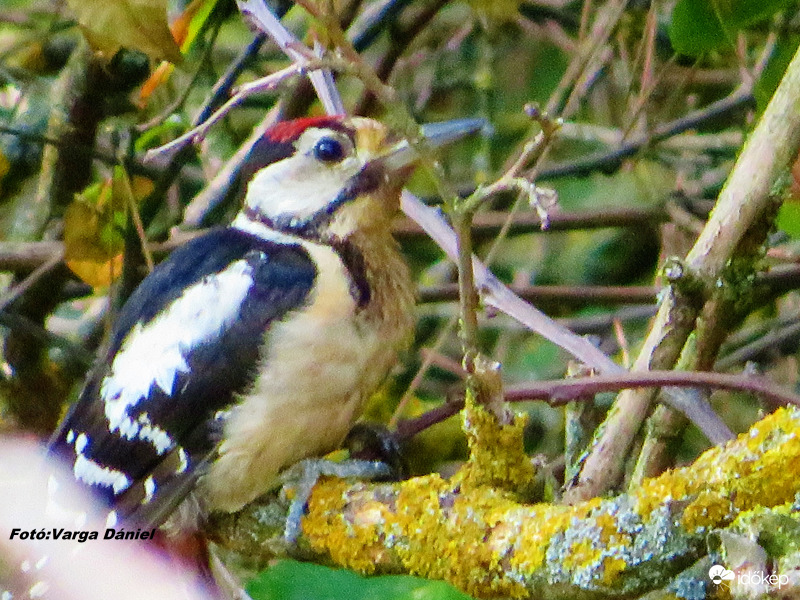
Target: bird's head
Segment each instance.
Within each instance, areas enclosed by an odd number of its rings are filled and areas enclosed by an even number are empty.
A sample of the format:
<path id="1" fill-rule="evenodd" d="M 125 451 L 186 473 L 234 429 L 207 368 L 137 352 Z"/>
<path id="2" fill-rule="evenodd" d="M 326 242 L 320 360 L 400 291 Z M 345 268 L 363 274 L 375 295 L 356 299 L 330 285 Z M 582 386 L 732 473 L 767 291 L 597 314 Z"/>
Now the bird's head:
<path id="1" fill-rule="evenodd" d="M 279 123 L 267 131 L 253 149 L 242 177 L 245 184 L 244 206 L 233 225 L 251 230 L 262 227 L 310 239 L 346 239 L 356 231 L 367 231 L 376 227 L 387 228 L 398 207 L 399 192 L 418 157 L 418 153 L 407 143 L 394 136 L 380 123 L 372 119 L 356 117 L 314 117 Z M 423 133 L 429 146 L 435 147 L 480 129 L 483 123 L 475 118 L 423 126 Z"/>

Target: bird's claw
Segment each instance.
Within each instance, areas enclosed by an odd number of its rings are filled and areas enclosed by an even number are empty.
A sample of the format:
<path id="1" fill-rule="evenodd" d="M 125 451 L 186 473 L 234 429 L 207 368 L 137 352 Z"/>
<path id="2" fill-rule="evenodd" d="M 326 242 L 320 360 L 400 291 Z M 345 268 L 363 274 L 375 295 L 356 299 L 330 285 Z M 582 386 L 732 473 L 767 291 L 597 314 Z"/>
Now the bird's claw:
<path id="1" fill-rule="evenodd" d="M 355 478 L 371 480 L 390 478 L 393 470 L 385 463 L 378 461 L 351 459 L 340 462 L 320 458 L 302 460 L 285 471 L 281 477 L 283 484 L 283 494 L 287 497 L 291 498 L 289 511 L 284 531 L 284 540 L 290 548 L 296 547 L 302 528 L 301 521 L 308 501 L 314 486 L 321 476 L 344 478 Z"/>

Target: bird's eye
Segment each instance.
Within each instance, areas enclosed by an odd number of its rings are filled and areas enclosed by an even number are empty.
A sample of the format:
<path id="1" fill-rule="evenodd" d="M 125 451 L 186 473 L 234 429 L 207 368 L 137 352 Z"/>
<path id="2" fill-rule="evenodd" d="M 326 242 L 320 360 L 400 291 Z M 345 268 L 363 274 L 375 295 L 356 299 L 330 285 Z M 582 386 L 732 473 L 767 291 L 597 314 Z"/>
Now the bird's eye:
<path id="1" fill-rule="evenodd" d="M 322 137 L 314 146 L 313 151 L 315 158 L 323 162 L 327 162 L 329 163 L 341 161 L 344 157 L 344 149 L 341 143 L 336 139 L 328 137 Z"/>

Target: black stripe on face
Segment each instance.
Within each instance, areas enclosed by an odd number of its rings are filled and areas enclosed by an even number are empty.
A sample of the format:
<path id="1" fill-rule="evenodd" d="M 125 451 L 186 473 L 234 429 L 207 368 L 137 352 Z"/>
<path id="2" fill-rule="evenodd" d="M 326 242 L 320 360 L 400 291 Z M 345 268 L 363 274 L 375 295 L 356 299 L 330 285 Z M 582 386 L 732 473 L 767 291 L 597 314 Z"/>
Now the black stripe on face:
<path id="1" fill-rule="evenodd" d="M 369 303 L 371 299 L 371 289 L 367 277 L 365 261 L 363 255 L 357 247 L 349 241 L 345 240 L 340 242 L 333 242 L 332 246 L 340 257 L 346 269 L 350 279 L 350 294 L 356 302 L 358 309 L 364 309 Z"/>
<path id="2" fill-rule="evenodd" d="M 263 215 L 253 208 L 246 207 L 242 210 L 248 219 L 262 224 L 271 229 L 294 234 L 304 239 L 329 245 L 337 252 L 343 263 L 350 280 L 350 295 L 355 300 L 359 310 L 365 308 L 371 300 L 371 289 L 368 281 L 365 261 L 363 255 L 355 245 L 347 240 L 331 239 L 320 235 L 320 224 L 312 227 L 309 220 L 299 224 L 295 223 L 291 224 L 283 219 L 271 219 Z"/>

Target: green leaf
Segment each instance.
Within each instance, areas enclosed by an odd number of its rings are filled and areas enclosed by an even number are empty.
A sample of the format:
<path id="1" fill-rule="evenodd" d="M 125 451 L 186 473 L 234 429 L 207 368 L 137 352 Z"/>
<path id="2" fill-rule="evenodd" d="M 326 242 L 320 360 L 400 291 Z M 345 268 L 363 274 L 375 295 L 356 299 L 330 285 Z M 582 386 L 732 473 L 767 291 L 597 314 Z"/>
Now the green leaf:
<path id="1" fill-rule="evenodd" d="M 181 53 L 187 53 L 195 42 L 199 34 L 206 25 L 211 15 L 219 0 L 193 0 L 172 25 L 173 36 L 180 45 Z"/>
<path id="2" fill-rule="evenodd" d="M 255 600 L 335 600 L 468 600 L 471 598 L 443 581 L 432 581 L 411 576 L 395 575 L 365 578 L 351 571 L 288 560 L 280 560 L 246 585 L 246 592 Z"/>
<path id="3" fill-rule="evenodd" d="M 796 0 L 712 0 L 715 9 L 727 30 L 737 30 L 746 28 L 770 18 L 776 14 L 796 4 Z"/>
<path id="4" fill-rule="evenodd" d="M 783 76 L 800 43 L 800 35 L 794 34 L 779 39 L 762 75 L 756 84 L 754 92 L 759 113 L 763 112 L 775 91 Z"/>
<path id="5" fill-rule="evenodd" d="M 709 51 L 723 47 L 729 43 L 724 29 L 710 1 L 705 0 L 679 0 L 674 7 L 669 28 L 670 41 L 676 53 L 689 56 L 698 56 Z"/>
<path id="6" fill-rule="evenodd" d="M 669 30 L 670 39 L 674 49 L 679 54 L 696 57 L 711 51 L 732 47 L 737 32 L 767 19 L 794 4 L 794 0 L 678 0 L 673 10 Z"/>
<path id="7" fill-rule="evenodd" d="M 793 238 L 800 239 L 800 202 L 785 201 L 781 206 L 779 210 L 776 223 L 779 228 L 788 234 Z"/>

